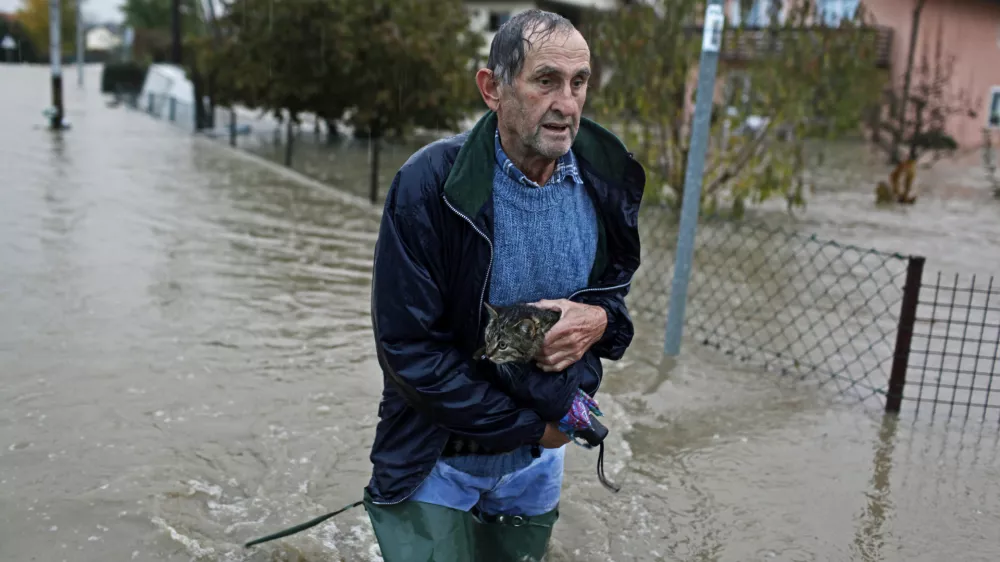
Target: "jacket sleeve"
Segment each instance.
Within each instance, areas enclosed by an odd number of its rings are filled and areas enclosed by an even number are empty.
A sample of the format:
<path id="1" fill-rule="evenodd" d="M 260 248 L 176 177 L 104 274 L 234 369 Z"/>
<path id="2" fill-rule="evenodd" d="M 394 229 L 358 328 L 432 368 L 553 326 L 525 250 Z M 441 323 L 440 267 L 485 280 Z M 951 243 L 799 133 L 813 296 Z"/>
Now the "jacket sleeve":
<path id="1" fill-rule="evenodd" d="M 593 291 L 580 294 L 577 299 L 581 303 L 600 306 L 606 310 L 608 321 L 603 337 L 590 348 L 600 357 L 615 361 L 621 359 L 633 339 L 634 333 L 634 325 L 624 300 L 629 290 L 629 286 L 611 291 Z"/>
<path id="2" fill-rule="evenodd" d="M 383 214 L 375 254 L 372 288 L 372 317 L 379 360 L 383 370 L 410 405 L 431 418 L 432 422 L 456 434 L 471 438 L 488 448 L 499 450 L 512 450 L 522 445 L 538 443 L 544 432 L 545 424 L 536 412 L 518 406 L 510 396 L 487 382 L 474 376 L 472 357 L 455 347 L 453 328 L 443 320 L 447 296 L 441 291 L 446 251 L 442 245 L 440 201 L 432 198 L 410 203 L 404 208 L 397 207 L 394 201 L 399 180 L 397 175 Z"/>

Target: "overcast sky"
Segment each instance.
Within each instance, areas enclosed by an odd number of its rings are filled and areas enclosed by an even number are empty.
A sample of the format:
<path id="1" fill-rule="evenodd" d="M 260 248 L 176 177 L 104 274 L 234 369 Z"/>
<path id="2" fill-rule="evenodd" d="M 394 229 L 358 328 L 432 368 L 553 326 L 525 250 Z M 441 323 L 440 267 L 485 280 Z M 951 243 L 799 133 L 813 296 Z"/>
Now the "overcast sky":
<path id="1" fill-rule="evenodd" d="M 90 20 L 96 20 L 101 22 L 112 21 L 121 21 L 121 14 L 119 8 L 124 0 L 84 0 L 84 13 L 88 15 Z M 14 12 L 22 6 L 22 0 L 0 0 L 0 12 Z"/>

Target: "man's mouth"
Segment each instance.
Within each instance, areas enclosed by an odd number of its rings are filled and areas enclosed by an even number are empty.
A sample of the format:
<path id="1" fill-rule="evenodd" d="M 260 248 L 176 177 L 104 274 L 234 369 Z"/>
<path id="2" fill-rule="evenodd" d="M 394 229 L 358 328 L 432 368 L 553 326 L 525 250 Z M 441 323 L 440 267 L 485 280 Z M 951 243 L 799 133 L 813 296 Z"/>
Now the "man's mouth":
<path id="1" fill-rule="evenodd" d="M 543 124 L 542 127 L 548 131 L 557 132 L 564 132 L 569 130 L 569 126 L 564 124 Z"/>

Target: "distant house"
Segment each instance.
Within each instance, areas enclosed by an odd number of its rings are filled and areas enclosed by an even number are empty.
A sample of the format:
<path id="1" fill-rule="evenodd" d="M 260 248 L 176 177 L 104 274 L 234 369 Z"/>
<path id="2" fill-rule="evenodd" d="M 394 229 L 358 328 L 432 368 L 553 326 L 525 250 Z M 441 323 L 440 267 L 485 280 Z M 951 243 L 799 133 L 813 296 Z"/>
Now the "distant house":
<path id="1" fill-rule="evenodd" d="M 535 1 L 525 0 L 466 0 L 465 4 L 470 18 L 470 27 L 481 34 L 484 40 L 477 63 L 484 66 L 488 57 L 491 43 L 495 34 L 499 27 L 517 13 L 536 8 L 560 14 L 568 19 L 579 28 L 583 23 L 584 15 L 587 10 L 610 10 L 619 8 L 633 0 L 539 0 Z M 601 67 L 595 63 L 593 70 L 593 79 L 601 83 Z"/>
<path id="2" fill-rule="evenodd" d="M 470 16 L 470 25 L 472 29 L 481 33 L 486 43 L 481 52 L 484 59 L 488 56 L 490 44 L 496 32 L 500 26 L 516 14 L 530 9 L 537 8 L 557 13 L 572 21 L 575 25 L 579 25 L 584 11 L 589 9 L 606 10 L 614 9 L 624 4 L 625 0 L 540 0 L 536 1 L 524 0 L 466 0 L 465 4 Z"/>
<path id="3" fill-rule="evenodd" d="M 915 57 L 915 67 L 919 67 L 924 55 L 933 66 L 939 37 L 944 58 L 954 56 L 954 72 L 950 84 L 951 94 L 956 95 L 962 90 L 971 97 L 976 115 L 953 115 L 947 127 L 961 148 L 976 148 L 981 144 L 983 127 L 1000 128 L 1000 0 L 927 0 L 921 14 Z M 885 35 L 885 60 L 879 63 L 886 68 L 897 87 L 901 84 L 906 67 L 911 37 L 913 12 L 918 0 L 815 0 L 822 11 L 820 24 L 835 26 L 843 19 L 853 17 L 862 6 L 880 29 L 891 30 L 891 34 Z M 772 8 L 790 3 L 776 0 L 753 0 L 748 11 L 740 11 L 737 0 L 727 0 L 727 25 L 766 26 L 770 20 Z"/>
<path id="4" fill-rule="evenodd" d="M 927 0 L 921 14 L 915 62 L 918 67 L 923 53 L 933 62 L 939 34 L 944 56 L 955 56 L 954 72 L 951 83 L 953 94 L 962 88 L 972 96 L 977 116 L 957 115 L 950 118 L 949 129 L 962 148 L 977 148 L 982 142 L 983 127 L 1000 128 L 1000 0 Z M 913 9 L 917 0 L 864 0 L 864 4 L 879 24 L 889 26 L 895 30 L 892 52 L 892 67 L 894 80 L 900 80 L 906 64 L 911 34 Z"/>
<path id="5" fill-rule="evenodd" d="M 120 36 L 106 26 L 102 25 L 98 25 L 88 30 L 85 35 L 85 45 L 87 51 L 108 51 L 119 48 L 122 44 L 122 40 Z"/>

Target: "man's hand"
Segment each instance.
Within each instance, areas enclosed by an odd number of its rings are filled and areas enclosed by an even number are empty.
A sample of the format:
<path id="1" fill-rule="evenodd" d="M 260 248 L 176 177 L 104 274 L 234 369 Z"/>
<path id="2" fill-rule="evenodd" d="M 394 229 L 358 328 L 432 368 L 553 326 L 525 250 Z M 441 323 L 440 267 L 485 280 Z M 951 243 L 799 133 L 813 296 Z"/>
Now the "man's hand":
<path id="1" fill-rule="evenodd" d="M 544 433 L 539 443 L 542 447 L 549 449 L 556 449 L 570 442 L 569 436 L 559 430 L 557 424 L 551 423 L 547 423 Z"/>
<path id="2" fill-rule="evenodd" d="M 561 318 L 547 334 L 541 351 L 535 359 L 542 371 L 554 372 L 562 371 L 580 359 L 587 350 L 602 337 L 607 326 L 607 313 L 602 307 L 578 303 L 564 299 L 557 300 L 542 300 L 533 304 L 537 307 L 561 311 Z"/>

